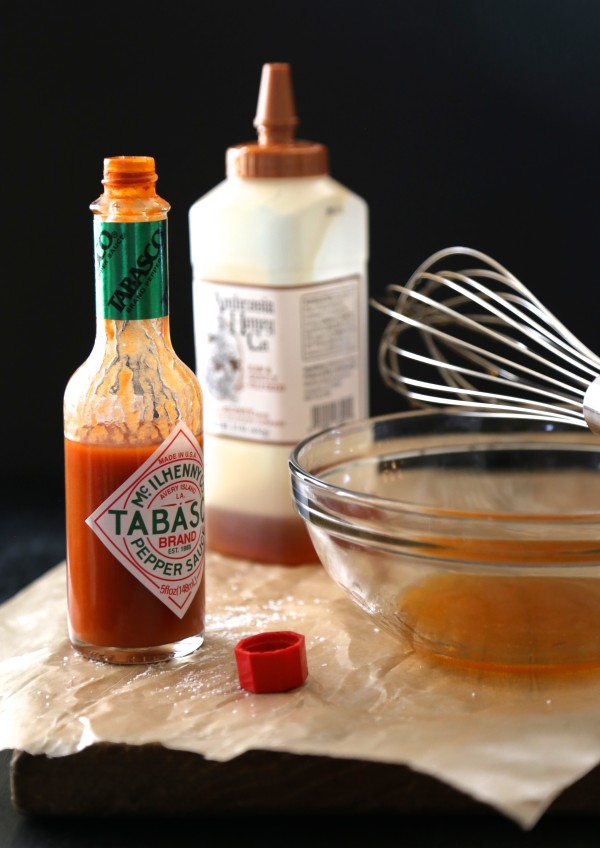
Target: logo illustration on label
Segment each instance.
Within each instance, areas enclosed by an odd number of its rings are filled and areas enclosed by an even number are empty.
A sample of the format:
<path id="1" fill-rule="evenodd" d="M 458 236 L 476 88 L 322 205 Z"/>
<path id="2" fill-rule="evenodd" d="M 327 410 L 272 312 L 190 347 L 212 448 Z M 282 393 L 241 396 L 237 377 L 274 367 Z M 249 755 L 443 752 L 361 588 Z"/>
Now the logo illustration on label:
<path id="1" fill-rule="evenodd" d="M 196 438 L 185 424 L 180 423 L 153 454 L 110 496 L 85 521 L 123 566 L 179 617 L 183 617 L 199 588 L 204 569 L 205 551 L 204 465 L 202 452 Z"/>

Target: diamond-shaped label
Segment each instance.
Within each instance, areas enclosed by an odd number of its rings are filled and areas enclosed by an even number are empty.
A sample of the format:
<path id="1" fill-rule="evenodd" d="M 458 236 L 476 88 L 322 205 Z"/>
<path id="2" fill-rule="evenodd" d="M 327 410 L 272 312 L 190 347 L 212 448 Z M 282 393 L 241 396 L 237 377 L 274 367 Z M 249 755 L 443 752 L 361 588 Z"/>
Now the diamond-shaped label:
<path id="1" fill-rule="evenodd" d="M 184 423 L 179 423 L 154 453 L 110 496 L 85 520 L 88 525 L 123 566 L 179 617 L 183 617 L 199 588 L 204 570 L 205 548 L 204 464 L 202 451 L 195 436 Z"/>

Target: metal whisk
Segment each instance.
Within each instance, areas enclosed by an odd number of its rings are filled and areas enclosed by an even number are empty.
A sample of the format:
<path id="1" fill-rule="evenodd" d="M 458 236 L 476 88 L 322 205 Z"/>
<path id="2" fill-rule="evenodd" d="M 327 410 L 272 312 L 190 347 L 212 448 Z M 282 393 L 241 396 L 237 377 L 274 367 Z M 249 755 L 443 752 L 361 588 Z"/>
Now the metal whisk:
<path id="1" fill-rule="evenodd" d="M 389 285 L 382 300 L 371 299 L 371 304 L 390 318 L 380 341 L 378 362 L 379 370 L 386 384 L 420 406 L 435 404 L 485 410 L 502 416 L 535 418 L 574 423 L 600 435 L 600 358 L 585 346 L 507 269 L 483 253 L 466 247 L 451 247 L 435 253 L 418 268 L 405 285 Z M 443 262 L 457 256 L 479 266 L 456 270 L 445 269 Z M 413 366 L 413 377 L 406 374 L 401 366 L 410 360 Z"/>

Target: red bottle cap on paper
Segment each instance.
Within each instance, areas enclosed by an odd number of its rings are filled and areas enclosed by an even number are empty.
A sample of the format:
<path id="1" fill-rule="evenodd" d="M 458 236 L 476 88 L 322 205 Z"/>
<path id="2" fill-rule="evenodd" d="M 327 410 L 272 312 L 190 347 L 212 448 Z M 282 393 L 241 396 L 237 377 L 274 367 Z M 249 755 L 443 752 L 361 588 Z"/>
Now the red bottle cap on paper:
<path id="1" fill-rule="evenodd" d="M 283 692 L 297 687 L 303 684 L 308 675 L 305 639 L 303 635 L 290 631 L 273 631 L 258 634 L 242 639 L 234 648 L 240 684 L 243 688 L 254 693 Z"/>

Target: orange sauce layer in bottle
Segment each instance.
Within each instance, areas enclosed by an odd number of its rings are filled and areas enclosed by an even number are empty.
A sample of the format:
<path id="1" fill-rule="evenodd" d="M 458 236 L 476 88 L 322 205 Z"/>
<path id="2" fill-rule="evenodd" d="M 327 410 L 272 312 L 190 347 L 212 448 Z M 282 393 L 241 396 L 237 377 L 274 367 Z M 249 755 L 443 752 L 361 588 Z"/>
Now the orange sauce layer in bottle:
<path id="1" fill-rule="evenodd" d="M 207 507 L 207 538 L 209 547 L 227 556 L 245 558 L 265 564 L 299 565 L 318 562 L 318 558 L 308 532 L 301 518 L 283 518 L 249 515 L 222 510 L 217 507 Z"/>
<path id="2" fill-rule="evenodd" d="M 156 449 L 157 445 L 130 447 L 101 446 L 64 440 L 67 502 L 68 605 L 71 630 L 77 640 L 94 645 L 140 647 L 172 643 L 204 630 L 205 585 L 203 580 L 186 614 L 180 619 L 120 563 L 85 522 L 89 515 L 127 479 Z"/>

